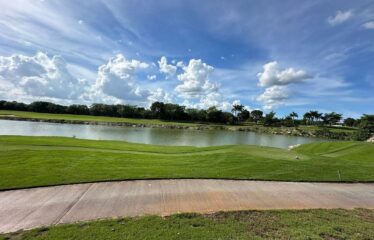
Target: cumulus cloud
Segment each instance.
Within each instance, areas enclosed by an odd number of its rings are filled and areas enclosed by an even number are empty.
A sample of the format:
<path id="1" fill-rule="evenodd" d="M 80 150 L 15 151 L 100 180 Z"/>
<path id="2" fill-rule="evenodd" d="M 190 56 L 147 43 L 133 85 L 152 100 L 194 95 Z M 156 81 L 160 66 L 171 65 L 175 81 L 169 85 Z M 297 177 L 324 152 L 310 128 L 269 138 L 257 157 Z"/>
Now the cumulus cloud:
<path id="1" fill-rule="evenodd" d="M 182 68 L 186 67 L 184 63 L 182 62 L 184 61 L 178 61 L 176 64 L 176 66 Z"/>
<path id="2" fill-rule="evenodd" d="M 197 59 L 191 59 L 186 67 L 183 68 L 184 72 L 179 75 L 178 74 L 178 78 L 182 83 L 178 85 L 175 89 L 180 95 L 183 98 L 198 98 L 218 90 L 218 85 L 209 81 L 209 75 L 213 72 L 214 68 L 211 66 L 205 63 L 200 59 L 196 60 Z"/>
<path id="3" fill-rule="evenodd" d="M 177 67 L 173 65 L 168 64 L 167 62 L 167 58 L 164 56 L 162 56 L 160 60 L 161 61 L 158 61 L 159 68 L 161 73 L 163 73 L 170 76 L 175 74 L 177 70 Z"/>
<path id="4" fill-rule="evenodd" d="M 280 70 L 279 64 L 275 61 L 267 63 L 263 67 L 263 72 L 258 73 L 257 75 L 259 79 L 259 86 L 263 87 L 267 87 L 275 85 L 288 85 L 288 84 L 301 82 L 306 79 L 311 78 L 311 76 L 304 71 L 302 70 L 297 70 L 293 68 L 281 69 Z"/>
<path id="5" fill-rule="evenodd" d="M 167 103 L 172 102 L 172 96 L 166 92 L 161 88 L 157 88 L 154 92 L 153 90 L 148 97 L 149 104 L 157 101 L 161 102 L 165 102 Z"/>
<path id="6" fill-rule="evenodd" d="M 293 68 L 280 69 L 279 65 L 276 61 L 267 63 L 263 67 L 263 71 L 257 74 L 259 81 L 258 85 L 262 87 L 266 87 L 264 91 L 261 95 L 255 99 L 263 104 L 265 109 L 271 109 L 279 105 L 281 105 L 290 97 L 288 85 L 300 83 L 307 79 L 312 78 L 312 76 L 308 74 L 303 70 L 297 70 Z"/>
<path id="7" fill-rule="evenodd" d="M 13 55 L 9 57 L 0 56 L 0 79 L 5 82 L 13 86 L 20 95 L 29 95 L 39 97 L 46 97 L 64 99 L 76 99 L 81 94 L 84 89 L 84 82 L 72 76 L 68 70 L 64 59 L 59 56 L 48 57 L 45 53 L 39 52 L 35 56 Z"/>
<path id="8" fill-rule="evenodd" d="M 218 109 L 229 112 L 231 111 L 233 105 L 240 103 L 240 101 L 239 100 L 235 100 L 232 102 L 226 100 L 220 93 L 216 92 L 212 92 L 201 98 L 200 97 L 199 102 L 195 103 L 191 102 L 187 99 L 186 98 L 182 104 L 188 108 L 207 109 L 211 107 L 215 107 Z M 245 106 L 246 109 L 251 109 L 247 106 Z"/>
<path id="9" fill-rule="evenodd" d="M 344 12 L 342 11 L 337 11 L 335 15 L 336 16 L 331 16 L 327 18 L 327 22 L 332 26 L 338 25 L 348 20 L 353 16 L 353 11 L 351 10 L 349 10 Z"/>
<path id="10" fill-rule="evenodd" d="M 283 86 L 271 86 L 273 87 L 266 88 L 264 92 L 264 93 L 257 97 L 257 101 L 262 102 L 262 105 L 263 103 L 265 109 L 272 109 L 277 106 L 283 104 L 283 102 L 289 98 L 289 91 L 287 87 Z"/>
<path id="11" fill-rule="evenodd" d="M 93 97 L 104 95 L 122 100 L 136 101 L 140 101 L 145 99 L 149 96 L 149 92 L 140 88 L 140 87 L 135 84 L 136 71 L 150 67 L 147 63 L 141 62 L 137 60 L 127 60 L 121 53 L 112 58 L 107 63 L 100 66 L 98 70 L 98 76 L 92 90 Z"/>
<path id="12" fill-rule="evenodd" d="M 147 75 L 147 79 L 150 80 L 154 80 L 158 77 L 155 75 Z"/>
<path id="13" fill-rule="evenodd" d="M 363 24 L 363 27 L 367 29 L 374 29 L 374 21 L 369 21 L 371 22 L 365 22 L 367 23 Z"/>

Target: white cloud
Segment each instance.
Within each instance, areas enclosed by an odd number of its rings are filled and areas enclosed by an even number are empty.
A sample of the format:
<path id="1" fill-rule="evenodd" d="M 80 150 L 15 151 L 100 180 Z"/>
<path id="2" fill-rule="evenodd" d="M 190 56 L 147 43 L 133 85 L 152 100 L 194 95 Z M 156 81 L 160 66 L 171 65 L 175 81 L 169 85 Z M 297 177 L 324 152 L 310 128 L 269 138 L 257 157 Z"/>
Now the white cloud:
<path id="1" fill-rule="evenodd" d="M 108 63 L 100 66 L 98 72 L 98 76 L 92 90 L 92 97 L 95 98 L 95 96 L 99 98 L 103 95 L 116 98 L 120 100 L 135 101 L 143 101 L 149 96 L 149 92 L 140 88 L 135 82 L 136 71 L 147 68 L 150 66 L 146 63 L 135 60 L 127 60 L 121 53 L 112 58 L 108 62 Z"/>
<path id="2" fill-rule="evenodd" d="M 371 22 L 365 22 L 367 23 L 363 24 L 363 27 L 367 29 L 374 29 L 374 21 L 369 21 Z"/>
<path id="3" fill-rule="evenodd" d="M 279 65 L 276 61 L 267 63 L 263 67 L 263 72 L 257 74 L 259 81 L 258 85 L 262 87 L 266 87 L 264 92 L 255 99 L 263 104 L 265 109 L 271 109 L 275 107 L 284 103 L 284 101 L 288 99 L 290 95 L 287 85 L 299 83 L 303 81 L 312 77 L 303 70 L 297 70 L 293 68 L 281 69 L 280 70 Z"/>
<path id="4" fill-rule="evenodd" d="M 342 23 L 346 21 L 352 17 L 353 15 L 353 11 L 351 10 L 349 10 L 344 12 L 340 11 L 337 11 L 335 16 L 331 16 L 327 18 L 327 22 L 332 26 L 334 26 Z"/>
<path id="5" fill-rule="evenodd" d="M 201 60 L 191 59 L 189 62 L 188 66 L 184 67 L 184 72 L 177 77 L 183 83 L 178 85 L 175 89 L 180 94 L 182 98 L 198 98 L 218 90 L 218 85 L 209 81 L 209 75 L 213 72 L 214 68 L 211 66 L 205 63 Z"/>
<path id="6" fill-rule="evenodd" d="M 220 94 L 216 92 L 213 92 L 206 95 L 206 96 L 200 99 L 200 103 L 198 104 L 199 108 L 208 108 L 214 106 L 218 107 L 216 108 L 220 108 L 224 107 L 227 108 L 227 104 L 222 101 L 222 98 Z M 225 106 L 221 105 L 224 104 Z"/>
<path id="7" fill-rule="evenodd" d="M 176 66 L 182 68 L 186 67 L 183 62 L 184 61 L 178 61 L 176 64 Z"/>
<path id="8" fill-rule="evenodd" d="M 147 79 L 150 80 L 154 80 L 158 77 L 155 75 L 147 75 Z"/>
<path id="9" fill-rule="evenodd" d="M 263 103 L 265 109 L 271 109 L 279 105 L 283 104 L 284 101 L 288 99 L 290 94 L 288 88 L 284 86 L 271 86 L 273 87 L 266 88 L 264 93 L 257 97 L 257 101 L 259 101 Z"/>
<path id="10" fill-rule="evenodd" d="M 186 100 L 181 104 L 189 108 L 206 109 L 213 106 L 220 110 L 230 112 L 234 104 L 240 104 L 240 100 L 235 100 L 232 102 L 227 101 L 220 93 L 216 92 L 212 92 L 200 98 L 199 102 L 195 103 L 192 103 L 188 100 Z M 251 109 L 250 108 L 246 106 L 247 109 Z"/>
<path id="11" fill-rule="evenodd" d="M 258 73 L 257 75 L 259 79 L 259 86 L 266 87 L 277 85 L 287 85 L 293 83 L 301 82 L 307 79 L 312 77 L 304 71 L 302 70 L 295 70 L 294 68 L 280 69 L 279 70 L 279 65 L 275 60 L 274 62 L 270 62 L 264 65 L 263 68 L 263 72 Z"/>
<path id="12" fill-rule="evenodd" d="M 35 56 L 13 55 L 9 57 L 0 56 L 0 79 L 16 88 L 18 93 L 38 97 L 47 97 L 63 99 L 77 99 L 83 91 L 85 86 L 84 82 L 79 80 L 71 75 L 64 60 L 59 56 L 54 56 L 51 58 L 44 53 L 39 52 Z"/>
<path id="13" fill-rule="evenodd" d="M 13 42 L 23 41 L 31 43 L 35 49 L 41 49 L 53 53 L 57 52 L 66 58 L 77 58 L 91 64 L 99 64 L 105 55 L 110 50 L 108 46 L 115 46 L 115 42 L 106 36 L 103 42 L 94 41 L 98 31 L 91 27 L 82 20 L 84 24 L 79 24 L 79 19 L 76 18 L 75 9 L 80 9 L 76 4 L 48 1 L 43 3 L 38 1 L 26 2 L 19 0 L 14 0 L 1 4 L 2 12 L 0 16 L 0 22 L 2 26 L 0 29 L 0 35 L 5 36 L 8 41 Z M 22 52 L 22 49 L 16 48 L 17 52 Z M 69 9 L 71 7 L 75 8 Z"/>
<path id="14" fill-rule="evenodd" d="M 164 56 L 162 56 L 160 60 L 159 62 L 158 60 L 158 63 L 160 70 L 161 73 L 164 73 L 170 76 L 175 74 L 177 69 L 177 67 L 173 65 L 168 64 L 167 62 L 167 58 Z"/>
<path id="15" fill-rule="evenodd" d="M 153 90 L 148 97 L 148 100 L 150 104 L 157 101 L 167 103 L 172 102 L 172 96 L 166 92 L 162 89 L 161 88 L 157 88 L 154 92 Z"/>

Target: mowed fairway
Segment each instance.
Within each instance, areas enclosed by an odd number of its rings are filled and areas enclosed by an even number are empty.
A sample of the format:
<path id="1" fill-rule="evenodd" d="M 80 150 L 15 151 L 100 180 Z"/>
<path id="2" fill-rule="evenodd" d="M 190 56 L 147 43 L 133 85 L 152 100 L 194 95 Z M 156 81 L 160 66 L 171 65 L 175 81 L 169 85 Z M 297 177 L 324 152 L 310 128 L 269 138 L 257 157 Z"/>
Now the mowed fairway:
<path id="1" fill-rule="evenodd" d="M 38 137 L 0 136 L 0 190 L 87 182 L 135 179 L 197 178 L 240 179 L 295 181 L 315 181 L 374 182 L 374 144 L 363 142 L 329 142 L 308 144 L 290 151 L 283 149 L 243 145 L 200 148 L 192 147 L 173 147 L 135 144 L 117 141 L 101 141 L 56 137 Z"/>

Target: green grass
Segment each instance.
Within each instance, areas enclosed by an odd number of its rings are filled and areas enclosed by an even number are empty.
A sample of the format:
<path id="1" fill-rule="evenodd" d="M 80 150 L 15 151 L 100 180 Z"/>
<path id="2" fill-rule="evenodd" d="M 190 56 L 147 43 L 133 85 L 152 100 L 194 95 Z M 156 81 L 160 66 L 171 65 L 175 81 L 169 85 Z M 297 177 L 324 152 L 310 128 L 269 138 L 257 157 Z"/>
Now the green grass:
<path id="1" fill-rule="evenodd" d="M 193 147 L 178 147 L 135 144 L 117 141 L 101 141 L 56 137 L 0 136 L 0 190 L 75 183 L 132 179 L 192 178 L 250 179 L 265 180 L 298 181 L 323 181 L 374 182 L 374 144 L 365 142 L 323 142 L 304 145 L 291 151 L 284 149 L 245 145 L 223 146 L 201 148 Z"/>
<path id="2" fill-rule="evenodd" d="M 347 239 L 368 240 L 374 238 L 374 210 L 363 209 L 347 210 L 301 210 L 255 211 L 223 212 L 208 215 L 192 214 L 180 214 L 165 218 L 153 216 L 96 221 L 42 228 L 0 236 L 0 238 L 13 240 L 20 239 L 97 239 L 103 240 L 118 239 L 135 240 L 142 239 L 153 240 L 160 239 L 164 240 L 179 239 L 229 240 L 234 239 L 319 239 L 330 240 Z"/>
<path id="3" fill-rule="evenodd" d="M 334 132 L 343 132 L 352 133 L 357 131 L 359 129 L 355 127 L 337 126 L 324 126 L 326 125 L 320 126 L 315 126 L 317 125 L 312 126 L 308 125 L 309 126 L 303 125 L 298 126 L 298 128 L 306 131 L 313 131 L 320 130 L 324 128 L 326 128 L 331 131 Z"/>
<path id="4" fill-rule="evenodd" d="M 202 125 L 198 123 L 178 122 L 166 121 L 155 119 L 147 119 L 125 118 L 114 117 L 98 116 L 84 115 L 62 114 L 41 113 L 33 112 L 18 111 L 4 110 L 0 110 L 0 116 L 13 116 L 23 118 L 30 118 L 50 120 L 60 120 L 83 121 L 106 122 L 126 123 L 135 124 L 163 125 L 187 126 L 197 126 Z"/>

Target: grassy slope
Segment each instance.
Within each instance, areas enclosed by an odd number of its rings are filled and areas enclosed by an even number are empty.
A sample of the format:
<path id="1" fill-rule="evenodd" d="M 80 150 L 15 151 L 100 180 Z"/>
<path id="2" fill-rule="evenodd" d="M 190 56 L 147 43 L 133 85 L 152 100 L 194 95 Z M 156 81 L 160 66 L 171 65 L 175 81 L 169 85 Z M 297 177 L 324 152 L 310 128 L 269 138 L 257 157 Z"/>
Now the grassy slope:
<path id="1" fill-rule="evenodd" d="M 0 189 L 8 189 L 85 182 L 132 179 L 177 178 L 216 178 L 309 181 L 339 181 L 338 169 L 340 172 L 342 181 L 374 181 L 374 144 L 362 142 L 334 142 L 314 143 L 303 146 L 292 151 L 281 149 L 265 147 L 242 145 L 201 148 L 191 147 L 173 147 L 135 144 L 116 141 L 103 141 L 85 140 L 57 137 L 36 137 L 0 136 Z"/>
<path id="2" fill-rule="evenodd" d="M 63 225 L 47 228 L 42 228 L 29 231 L 0 236 L 0 239 L 95 239 L 124 239 L 131 240 L 145 239 L 152 240 L 161 239 L 165 240 L 174 239 L 222 239 L 336 239 L 374 239 L 374 210 L 357 209 L 355 210 L 312 210 L 254 211 L 217 213 L 208 215 L 186 214 L 174 215 L 168 218 L 164 218 L 153 216 L 112 220 L 97 221 L 67 225 Z"/>

